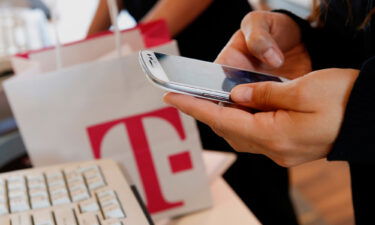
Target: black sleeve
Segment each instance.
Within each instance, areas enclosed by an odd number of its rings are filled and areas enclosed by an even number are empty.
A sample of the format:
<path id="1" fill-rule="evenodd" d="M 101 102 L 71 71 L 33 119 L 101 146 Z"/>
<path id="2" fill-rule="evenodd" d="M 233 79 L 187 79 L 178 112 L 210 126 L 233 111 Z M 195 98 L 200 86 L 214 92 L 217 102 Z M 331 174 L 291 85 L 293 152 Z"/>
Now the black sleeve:
<path id="1" fill-rule="evenodd" d="M 355 83 L 350 97 L 348 103 L 340 132 L 335 142 L 332 150 L 328 156 L 328 160 L 343 160 L 355 163 L 375 163 L 375 90 L 374 86 L 375 82 L 375 56 L 364 63 L 358 78 Z"/>
<path id="2" fill-rule="evenodd" d="M 346 32 L 344 27 L 340 22 L 334 23 L 328 23 L 321 27 L 317 28 L 312 27 L 309 21 L 305 20 L 286 10 L 272 10 L 275 12 L 282 13 L 288 16 L 297 23 L 301 31 L 302 40 L 310 56 L 312 64 L 312 69 L 315 70 L 330 68 L 358 68 L 365 59 L 359 57 L 360 51 L 356 44 L 358 40 L 353 40 L 350 35 L 341 35 Z"/>
<path id="3" fill-rule="evenodd" d="M 313 70 L 336 67 L 347 68 L 357 68 L 361 70 L 360 74 L 354 85 L 351 95 L 349 99 L 341 129 L 332 149 L 328 156 L 328 160 L 344 160 L 353 163 L 375 163 L 375 62 L 375 57 L 371 58 L 366 61 L 361 55 L 362 49 L 355 48 L 353 44 L 348 44 L 348 39 L 332 32 L 328 27 L 316 29 L 311 26 L 309 22 L 300 18 L 289 11 L 281 10 L 274 10 L 277 12 L 285 14 L 292 18 L 300 27 L 302 35 L 302 40 L 309 53 L 312 60 Z M 340 30 L 337 26 L 334 30 Z"/>

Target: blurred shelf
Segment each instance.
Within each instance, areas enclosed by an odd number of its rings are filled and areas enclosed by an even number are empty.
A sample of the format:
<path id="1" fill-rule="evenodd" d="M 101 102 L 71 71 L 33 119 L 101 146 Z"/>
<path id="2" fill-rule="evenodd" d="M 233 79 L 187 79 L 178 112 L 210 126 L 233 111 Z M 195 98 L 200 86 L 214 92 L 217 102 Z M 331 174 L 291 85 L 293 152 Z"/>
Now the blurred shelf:
<path id="1" fill-rule="evenodd" d="M 8 57 L 0 57 L 0 83 L 2 82 L 2 78 L 3 79 L 10 75 L 12 71 L 12 67 L 10 61 Z M 1 91 L 1 87 L 0 89 Z"/>
<path id="2" fill-rule="evenodd" d="M 21 138 L 20 134 L 16 131 L 15 131 L 2 136 L 0 136 L 0 156 L 1 154 L 0 161 L 0 168 L 4 167 L 4 166 L 20 157 L 24 155 L 26 155 L 26 150 Z"/>

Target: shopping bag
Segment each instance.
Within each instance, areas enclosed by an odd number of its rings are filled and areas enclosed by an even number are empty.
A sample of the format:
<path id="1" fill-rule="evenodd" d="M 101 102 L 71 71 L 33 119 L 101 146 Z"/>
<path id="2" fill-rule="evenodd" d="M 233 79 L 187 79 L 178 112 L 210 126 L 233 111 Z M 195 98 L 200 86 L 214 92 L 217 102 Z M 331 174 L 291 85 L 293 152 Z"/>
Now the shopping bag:
<path id="1" fill-rule="evenodd" d="M 45 50 L 17 57 L 23 64 L 19 71 L 23 71 L 4 83 L 4 87 L 30 157 L 34 166 L 41 166 L 74 161 L 104 158 L 112 158 L 121 164 L 137 186 L 153 218 L 157 219 L 176 216 L 209 207 L 211 203 L 208 181 L 205 175 L 201 152 L 201 147 L 197 128 L 194 120 L 162 102 L 163 91 L 151 85 L 147 80 L 138 63 L 138 51 L 141 45 L 131 45 L 133 40 L 123 31 L 122 36 L 128 38 L 124 44 L 130 46 L 132 53 L 118 57 L 101 59 L 99 54 L 94 57 L 81 50 L 88 44 L 84 41 L 62 47 L 64 68 L 55 71 L 51 65 L 54 58 L 54 49 Z M 128 31 L 132 33 L 138 29 L 138 36 L 131 33 L 132 37 L 143 41 L 144 46 L 168 54 L 178 54 L 176 43 L 156 35 L 147 36 L 138 28 Z M 96 46 L 95 42 L 113 34 L 109 33 L 89 40 L 92 46 Z M 155 34 L 160 23 L 144 25 Z M 101 51 L 106 54 L 114 50 L 114 45 L 108 45 L 109 49 Z M 82 56 L 75 56 L 76 61 L 68 59 L 71 54 Z M 39 54 L 37 59 L 33 54 Z"/>
<path id="2" fill-rule="evenodd" d="M 115 51 L 115 44 L 113 32 L 107 31 L 89 37 L 89 38 L 64 45 L 61 51 L 61 58 L 64 67 L 68 67 L 74 65 L 92 61 L 100 59 L 109 54 Z M 142 49 L 160 45 L 170 41 L 168 30 L 164 21 L 158 21 L 142 24 L 134 28 L 121 31 L 121 42 L 123 49 L 123 54 L 136 51 Z M 46 49 L 36 50 L 16 55 L 11 58 L 12 65 L 16 74 L 22 75 L 31 70 L 33 73 L 48 72 L 56 69 L 55 48 L 51 47 Z"/>

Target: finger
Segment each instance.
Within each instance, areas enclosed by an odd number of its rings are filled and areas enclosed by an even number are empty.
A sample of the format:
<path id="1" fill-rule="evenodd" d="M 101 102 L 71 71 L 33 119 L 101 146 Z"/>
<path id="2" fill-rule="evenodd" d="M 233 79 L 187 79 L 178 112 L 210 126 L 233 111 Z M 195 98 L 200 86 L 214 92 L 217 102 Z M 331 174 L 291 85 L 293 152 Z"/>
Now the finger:
<path id="1" fill-rule="evenodd" d="M 261 61 L 268 65 L 272 67 L 277 68 L 282 66 L 284 62 L 284 56 L 278 45 L 272 36 L 271 33 L 272 18 L 270 12 L 252 12 L 247 15 L 243 20 L 241 24 L 241 31 L 243 32 L 247 46 L 249 52 Z"/>
<path id="2" fill-rule="evenodd" d="M 239 109 L 247 112 L 253 114 L 257 112 L 260 112 L 254 109 L 250 108 L 249 107 L 238 104 L 228 104 L 224 106 L 229 107 Z"/>
<path id="3" fill-rule="evenodd" d="M 215 62 L 216 63 L 230 66 L 240 68 L 247 70 L 254 70 L 254 66 L 253 65 L 252 60 L 254 60 L 249 54 L 246 43 L 245 39 L 242 32 L 241 31 L 237 31 L 232 37 L 227 44 L 220 53 L 216 59 Z"/>
<path id="4" fill-rule="evenodd" d="M 257 83 L 245 84 L 236 86 L 231 92 L 231 99 L 235 102 L 241 105 L 260 110 L 265 111 L 277 110 L 279 109 L 296 111 L 301 112 L 312 112 L 313 108 L 307 104 L 305 100 L 306 96 L 300 87 L 299 87 L 292 82 L 285 83 L 273 82 L 259 82 Z"/>
<path id="5" fill-rule="evenodd" d="M 232 147 L 238 151 L 246 152 L 259 153 L 269 156 L 271 158 L 277 158 L 281 150 L 292 145 L 286 140 L 290 137 L 287 136 L 291 129 L 294 130 L 295 126 L 293 112 L 291 114 L 286 111 L 261 112 L 254 115 L 238 109 L 222 107 L 208 101 L 179 94 L 169 93 L 163 98 L 166 102 L 175 106 L 187 114 L 209 125 L 217 134 L 225 139 Z"/>
<path id="6" fill-rule="evenodd" d="M 220 136 L 225 137 L 242 135 L 248 133 L 248 129 L 252 127 L 253 121 L 253 115 L 242 110 L 233 108 L 220 106 L 209 101 L 192 97 L 185 95 L 173 93 L 169 93 L 164 96 L 165 102 L 174 106 L 183 112 L 208 125 Z"/>

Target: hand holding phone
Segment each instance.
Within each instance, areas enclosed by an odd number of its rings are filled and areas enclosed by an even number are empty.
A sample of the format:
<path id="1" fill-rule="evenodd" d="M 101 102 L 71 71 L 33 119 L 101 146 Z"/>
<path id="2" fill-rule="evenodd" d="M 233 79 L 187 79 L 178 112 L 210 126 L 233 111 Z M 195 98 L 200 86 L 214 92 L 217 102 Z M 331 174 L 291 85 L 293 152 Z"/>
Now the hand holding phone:
<path id="1" fill-rule="evenodd" d="M 160 87 L 168 91 L 185 94 L 207 99 L 229 103 L 232 103 L 230 96 L 230 92 L 235 86 L 240 84 L 267 81 L 283 82 L 288 80 L 284 78 L 271 75 L 263 74 L 251 71 L 247 71 L 231 67 L 203 61 L 177 56 L 172 56 L 160 53 L 149 51 L 140 51 L 139 58 L 141 65 L 150 81 Z"/>

